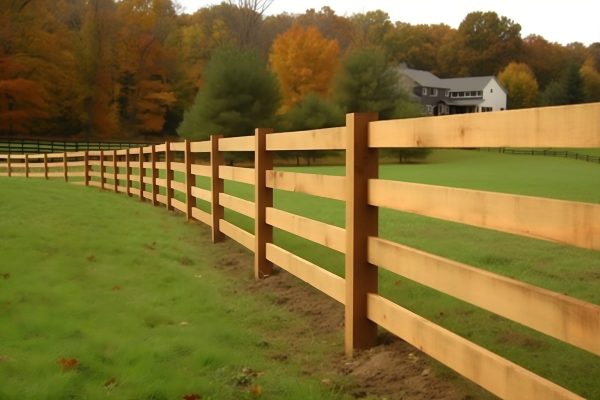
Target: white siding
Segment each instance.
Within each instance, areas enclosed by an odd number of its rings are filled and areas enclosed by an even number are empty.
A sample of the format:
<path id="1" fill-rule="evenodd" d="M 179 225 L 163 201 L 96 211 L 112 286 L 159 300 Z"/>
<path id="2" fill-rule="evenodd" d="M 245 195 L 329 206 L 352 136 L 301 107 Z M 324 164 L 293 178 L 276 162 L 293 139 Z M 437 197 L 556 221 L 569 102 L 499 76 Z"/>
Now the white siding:
<path id="1" fill-rule="evenodd" d="M 483 107 L 491 107 L 493 111 L 506 110 L 507 102 L 507 96 L 505 91 L 499 84 L 496 79 L 491 79 L 484 88 L 483 91 L 483 102 L 479 105 L 480 109 Z"/>

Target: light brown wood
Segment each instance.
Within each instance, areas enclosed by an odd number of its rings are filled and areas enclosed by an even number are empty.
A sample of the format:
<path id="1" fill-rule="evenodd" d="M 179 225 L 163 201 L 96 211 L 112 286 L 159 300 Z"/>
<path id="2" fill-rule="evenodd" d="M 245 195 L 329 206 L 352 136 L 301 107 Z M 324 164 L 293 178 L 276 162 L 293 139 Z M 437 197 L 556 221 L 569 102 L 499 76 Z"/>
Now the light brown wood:
<path id="1" fill-rule="evenodd" d="M 271 275 L 273 266 L 266 256 L 266 245 L 273 242 L 273 227 L 266 222 L 266 209 L 273 206 L 273 189 L 266 186 L 266 172 L 273 169 L 273 159 L 272 155 L 266 148 L 266 136 L 272 132 L 270 129 L 258 128 L 255 131 L 255 154 L 254 200 L 255 207 L 254 222 L 255 247 L 254 256 L 254 275 L 255 279 L 262 279 Z"/>
<path id="2" fill-rule="evenodd" d="M 83 151 L 79 151 L 75 152 L 66 152 L 66 157 L 69 158 L 78 158 L 83 157 L 85 152 Z"/>
<path id="3" fill-rule="evenodd" d="M 85 165 L 85 161 L 70 161 L 68 162 L 68 166 L 69 168 L 84 167 Z"/>
<path id="4" fill-rule="evenodd" d="M 232 224 L 225 220 L 220 220 L 219 224 L 221 232 L 230 238 L 234 240 L 251 251 L 255 253 L 255 236 L 252 234 Z"/>
<path id="5" fill-rule="evenodd" d="M 224 163 L 224 156 L 219 150 L 219 143 L 223 136 L 221 135 L 212 135 L 210 138 L 211 143 L 210 164 L 211 188 L 210 195 L 212 222 L 211 221 L 212 242 L 215 243 L 222 241 L 224 237 L 219 227 L 220 220 L 224 219 L 224 209 L 219 202 L 219 195 L 224 192 L 224 180 L 219 177 L 219 169 Z"/>
<path id="6" fill-rule="evenodd" d="M 538 108 L 487 113 L 479 113 L 373 122 L 370 126 L 369 147 L 431 147 L 454 148 L 485 147 L 551 147 L 596 148 L 600 147 L 600 103 Z"/>
<path id="7" fill-rule="evenodd" d="M 165 162 L 157 161 L 155 164 L 155 167 L 159 170 L 166 170 L 167 168 L 167 163 Z M 157 159 L 158 161 L 158 156 L 157 155 Z"/>
<path id="8" fill-rule="evenodd" d="M 118 177 L 119 169 L 117 163 L 117 151 L 113 149 L 112 156 L 113 174 L 113 178 L 114 192 L 116 193 L 118 192 L 119 182 Z"/>
<path id="9" fill-rule="evenodd" d="M 368 140 L 369 123 L 377 119 L 377 114 L 371 113 L 358 113 L 346 115 L 346 124 L 348 137 L 346 143 L 346 211 L 345 215 L 346 227 L 345 276 L 346 281 L 345 320 L 345 346 L 346 354 L 351 356 L 355 350 L 375 346 L 377 337 L 377 326 L 367 318 L 367 293 L 378 293 L 378 268 L 368 262 L 367 241 L 368 236 L 378 236 L 378 208 L 368 204 L 368 181 L 378 177 L 378 151 L 374 149 L 369 149 L 367 144 Z"/>
<path id="10" fill-rule="evenodd" d="M 165 165 L 166 187 L 166 198 L 167 196 L 166 206 L 167 210 L 171 211 L 174 209 L 172 205 L 172 200 L 174 196 L 174 191 L 172 187 L 172 183 L 174 179 L 174 172 L 171 167 L 173 156 L 171 148 L 171 144 L 168 140 L 165 144 Z"/>
<path id="11" fill-rule="evenodd" d="M 186 207 L 186 218 L 189 223 L 192 219 L 192 209 L 197 206 L 196 202 L 196 198 L 192 194 L 192 188 L 195 184 L 195 177 L 192 173 L 191 169 L 194 161 L 194 156 L 191 150 L 191 142 L 186 139 L 184 143 L 185 143 L 184 159 L 185 167 L 185 185 Z"/>
<path id="12" fill-rule="evenodd" d="M 166 150 L 166 146 L 163 142 L 163 144 L 155 145 L 154 150 L 157 153 L 165 152 Z"/>
<path id="13" fill-rule="evenodd" d="M 193 186 L 191 189 L 191 194 L 194 198 L 206 201 L 210 203 L 212 198 L 211 192 L 208 190 L 203 189 Z"/>
<path id="14" fill-rule="evenodd" d="M 159 188 L 156 182 L 158 177 L 158 171 L 156 167 L 156 164 L 158 160 L 158 154 L 156 151 L 156 145 L 151 145 L 151 176 L 152 204 L 155 206 L 159 206 L 158 202 L 157 197 L 159 193 Z"/>
<path id="15" fill-rule="evenodd" d="M 190 151 L 193 153 L 209 153 L 211 150 L 211 145 L 210 141 L 205 141 L 201 142 L 190 142 Z"/>
<path id="16" fill-rule="evenodd" d="M 84 184 L 85 186 L 89 186 L 90 178 L 90 169 L 91 171 L 90 163 L 90 159 L 89 152 L 85 150 L 84 157 Z M 45 167 L 45 171 L 47 171 L 47 162 L 47 158 L 44 159 Z M 47 178 L 47 172 L 46 173 L 46 180 Z"/>
<path id="17" fill-rule="evenodd" d="M 28 178 L 29 178 L 29 161 L 28 154 L 25 154 L 24 162 L 25 166 L 25 177 Z"/>
<path id="18" fill-rule="evenodd" d="M 140 201 L 144 201 L 144 193 L 145 189 L 144 178 L 145 177 L 144 160 L 145 156 L 142 148 L 139 149 L 138 166 L 138 182 L 139 190 L 138 194 Z"/>
<path id="19" fill-rule="evenodd" d="M 193 206 L 192 211 L 192 217 L 197 220 L 201 222 L 202 222 L 210 227 L 212 222 L 212 219 L 211 214 L 205 212 Z"/>
<path id="20" fill-rule="evenodd" d="M 141 151 L 145 154 L 151 154 L 154 150 L 154 145 L 151 145 L 141 148 Z"/>
<path id="21" fill-rule="evenodd" d="M 186 168 L 185 163 L 175 162 L 171 162 L 171 170 L 179 172 L 184 173 L 186 172 Z"/>
<path id="22" fill-rule="evenodd" d="M 186 147 L 185 144 L 185 142 L 174 142 L 170 143 L 170 150 L 176 152 L 184 152 Z"/>
<path id="23" fill-rule="evenodd" d="M 175 209 L 184 213 L 186 213 L 186 204 L 180 201 L 175 198 L 173 198 L 172 200 L 171 198 L 171 203 L 174 209 Z"/>
<path id="24" fill-rule="evenodd" d="M 255 215 L 255 203 L 236 197 L 223 193 L 219 193 L 219 204 L 225 208 L 232 210 L 248 217 L 254 219 Z"/>
<path id="25" fill-rule="evenodd" d="M 368 318 L 434 358 L 503 399 L 524 400 L 538 399 L 551 400 L 573 400 L 582 398 L 551 382 L 437 325 L 375 294 L 368 294 Z"/>
<path id="26" fill-rule="evenodd" d="M 105 166 L 104 151 L 101 150 L 100 153 L 100 187 L 103 191 L 104 190 L 106 181 L 105 178 L 105 173 L 106 171 Z"/>
<path id="27" fill-rule="evenodd" d="M 345 283 L 344 279 L 300 257 L 269 242 L 266 248 L 266 256 L 269 261 L 285 270 L 329 296 L 341 303 L 344 304 L 345 300 Z"/>
<path id="28" fill-rule="evenodd" d="M 131 171 L 130 156 L 130 150 L 128 147 L 125 152 L 125 166 L 126 172 L 125 176 L 126 184 L 126 193 L 128 197 L 131 197 L 131 175 L 132 169 Z"/>
<path id="29" fill-rule="evenodd" d="M 137 147 L 139 148 L 130 148 L 129 150 L 130 154 L 137 155 L 139 155 L 141 152 L 141 148 Z"/>
<path id="30" fill-rule="evenodd" d="M 270 225 L 314 242 L 342 253 L 345 253 L 346 243 L 346 229 L 290 213 L 274 208 L 267 208 L 266 215 L 266 221 Z"/>
<path id="31" fill-rule="evenodd" d="M 69 172 L 68 163 L 67 152 L 63 153 L 63 164 L 64 178 L 65 182 L 68 182 L 69 176 Z"/>
<path id="32" fill-rule="evenodd" d="M 414 281 L 515 321 L 600 356 L 600 306 L 588 303 L 560 294 L 450 260 L 378 238 L 369 237 L 369 262 L 389 270 Z"/>
<path id="33" fill-rule="evenodd" d="M 172 189 L 184 194 L 186 193 L 186 185 L 183 183 L 176 181 L 172 181 L 171 184 Z"/>
<path id="34" fill-rule="evenodd" d="M 346 181 L 345 177 L 341 176 L 318 175 L 312 174 L 287 172 L 281 171 L 267 171 L 266 184 L 269 188 L 282 190 L 307 194 L 341 201 L 345 201 Z"/>
<path id="35" fill-rule="evenodd" d="M 101 185 L 99 181 L 90 181 L 89 184 L 89 186 L 94 187 L 101 188 Z"/>
<path id="36" fill-rule="evenodd" d="M 222 179 L 234 181 L 247 184 L 254 185 L 255 173 L 254 168 L 248 168 L 225 166 L 220 166 L 219 171 L 219 177 Z"/>
<path id="37" fill-rule="evenodd" d="M 207 165 L 203 165 L 193 164 L 191 166 L 191 173 L 194 175 L 199 176 L 210 177 L 211 175 L 211 167 Z"/>
<path id="38" fill-rule="evenodd" d="M 268 151 L 295 150 L 330 150 L 345 149 L 346 145 L 346 127 L 330 128 L 295 132 L 275 133 L 268 136 L 266 146 Z"/>
<path id="39" fill-rule="evenodd" d="M 156 185 L 160 187 L 165 188 L 167 187 L 167 180 L 163 178 L 156 178 L 155 183 Z"/>
<path id="40" fill-rule="evenodd" d="M 120 149 L 118 150 L 117 151 L 117 155 L 120 156 L 125 156 L 127 153 L 127 149 Z"/>
<path id="41" fill-rule="evenodd" d="M 589 249 L 600 250 L 600 205 L 596 204 L 573 202 L 543 198 L 472 190 L 386 180 L 370 180 L 369 185 L 369 204 L 409 212 L 485 228 L 547 240 L 556 241 Z"/>
<path id="42" fill-rule="evenodd" d="M 159 203 L 165 205 L 167 204 L 167 196 L 160 194 L 156 194 L 156 199 L 158 204 Z"/>
<path id="43" fill-rule="evenodd" d="M 255 148 L 254 136 L 243 136 L 241 137 L 234 137 L 224 138 L 219 141 L 219 151 L 223 152 L 230 151 L 245 151 L 254 152 Z"/>
<path id="44" fill-rule="evenodd" d="M 7 176 L 10 177 L 12 176 L 11 157 L 10 153 L 7 157 Z M 46 169 L 47 171 L 47 168 Z"/>
<path id="45" fill-rule="evenodd" d="M 132 187 L 131 186 L 130 190 L 133 196 L 139 196 L 140 194 L 140 190 L 138 188 Z"/>

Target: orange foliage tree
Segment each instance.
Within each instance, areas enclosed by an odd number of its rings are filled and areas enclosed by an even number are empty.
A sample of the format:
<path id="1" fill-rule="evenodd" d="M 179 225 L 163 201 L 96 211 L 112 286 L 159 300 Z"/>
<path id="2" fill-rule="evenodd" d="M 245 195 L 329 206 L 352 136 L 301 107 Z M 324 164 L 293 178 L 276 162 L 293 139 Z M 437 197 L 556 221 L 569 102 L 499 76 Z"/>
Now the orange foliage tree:
<path id="1" fill-rule="evenodd" d="M 339 67 L 339 48 L 336 41 L 324 38 L 316 27 L 305 27 L 295 24 L 287 31 L 281 34 L 275 39 L 269 56 L 270 64 L 278 79 L 283 96 L 283 104 L 282 109 L 285 111 L 302 100 L 308 93 L 315 93 L 325 96 L 329 94 L 331 80 Z"/>
<path id="2" fill-rule="evenodd" d="M 508 91 L 508 105 L 511 109 L 532 107 L 536 105 L 538 96 L 539 87 L 536 79 L 531 69 L 527 64 L 515 62 L 511 62 L 498 76 L 498 78 Z"/>

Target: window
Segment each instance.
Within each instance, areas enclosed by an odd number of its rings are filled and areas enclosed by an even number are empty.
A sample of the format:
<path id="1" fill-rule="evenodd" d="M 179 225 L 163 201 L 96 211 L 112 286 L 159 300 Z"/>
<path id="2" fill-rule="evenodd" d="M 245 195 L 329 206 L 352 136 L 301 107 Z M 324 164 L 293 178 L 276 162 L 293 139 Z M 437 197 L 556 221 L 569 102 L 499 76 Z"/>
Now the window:
<path id="1" fill-rule="evenodd" d="M 432 90 L 431 88 L 431 95 L 433 96 L 437 96 L 438 94 L 438 90 L 437 88 L 433 88 Z"/>
<path id="2" fill-rule="evenodd" d="M 490 91 L 490 93 L 493 93 L 493 88 L 491 88 Z"/>
<path id="3" fill-rule="evenodd" d="M 422 94 L 423 96 L 427 96 L 428 92 L 427 93 L 427 89 L 428 88 L 424 87 L 422 89 Z"/>
<path id="4" fill-rule="evenodd" d="M 477 94 L 478 97 L 482 97 L 483 95 L 483 91 L 478 91 Z"/>
<path id="5" fill-rule="evenodd" d="M 492 107 L 481 107 L 481 112 L 489 112 L 493 111 Z"/>
<path id="6" fill-rule="evenodd" d="M 447 90 L 445 93 L 445 97 L 450 97 L 450 91 Z"/>
<path id="7" fill-rule="evenodd" d="M 426 109 L 428 114 L 431 115 L 432 115 L 434 111 L 434 107 L 431 105 L 426 105 Z"/>

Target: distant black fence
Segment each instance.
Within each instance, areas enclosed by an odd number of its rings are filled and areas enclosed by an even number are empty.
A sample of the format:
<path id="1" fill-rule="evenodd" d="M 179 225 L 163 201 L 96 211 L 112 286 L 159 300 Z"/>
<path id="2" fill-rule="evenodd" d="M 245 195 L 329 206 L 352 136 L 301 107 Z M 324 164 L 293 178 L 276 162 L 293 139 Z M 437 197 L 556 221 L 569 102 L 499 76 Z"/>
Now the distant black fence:
<path id="1" fill-rule="evenodd" d="M 549 156 L 554 157 L 560 157 L 597 163 L 600 163 L 600 156 L 596 156 L 587 154 L 583 154 L 569 151 L 565 150 L 537 149 L 523 149 L 501 148 L 486 148 L 481 150 L 497 152 L 508 154 L 521 155 Z"/>
<path id="2" fill-rule="evenodd" d="M 156 143 L 150 141 L 143 142 L 141 141 L 105 141 L 69 140 L 54 140 L 10 138 L 6 138 L 0 137 L 0 154 L 36 154 L 47 153 L 72 152 L 90 150 L 115 150 L 127 148 L 140 147 Z"/>

